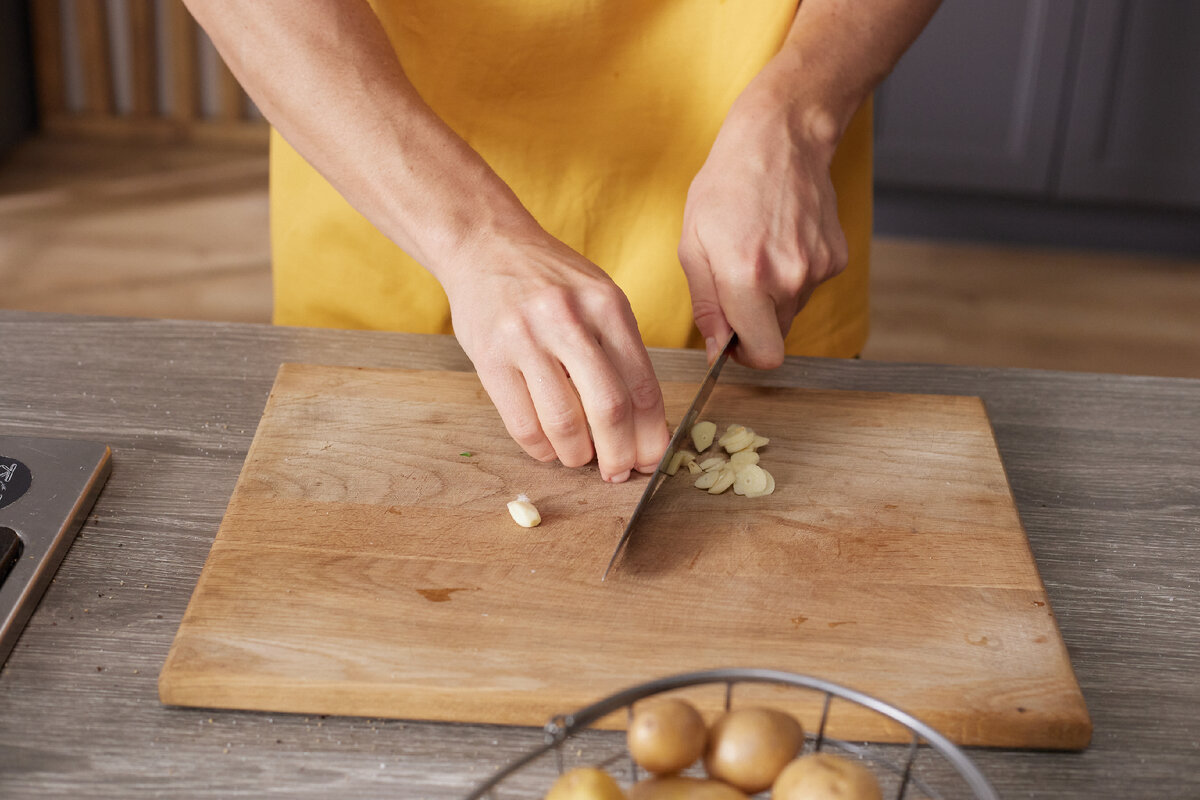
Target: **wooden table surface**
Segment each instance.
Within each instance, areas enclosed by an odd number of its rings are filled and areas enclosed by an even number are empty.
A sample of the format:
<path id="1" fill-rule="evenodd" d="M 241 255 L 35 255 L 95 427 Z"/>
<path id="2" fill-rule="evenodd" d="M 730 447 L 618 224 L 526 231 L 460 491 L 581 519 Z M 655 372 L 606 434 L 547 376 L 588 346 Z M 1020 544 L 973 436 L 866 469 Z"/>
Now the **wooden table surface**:
<path id="1" fill-rule="evenodd" d="M 157 699 L 156 679 L 222 516 L 279 364 L 285 361 L 433 369 L 471 368 L 452 338 L 188 322 L 116 320 L 0 311 L 0 434 L 96 439 L 113 447 L 113 475 L 0 676 L 0 797 L 230 796 L 459 798 L 479 779 L 542 740 L 533 729 L 164 708 Z M 1020 512 L 1095 725 L 1093 744 L 1083 753 L 968 751 L 1003 797 L 1200 798 L 1200 381 L 1192 380 L 791 358 L 769 375 L 731 368 L 725 379 L 800 387 L 979 395 L 985 399 Z M 661 380 L 694 380 L 703 364 L 699 352 L 654 351 L 653 358 Z"/>

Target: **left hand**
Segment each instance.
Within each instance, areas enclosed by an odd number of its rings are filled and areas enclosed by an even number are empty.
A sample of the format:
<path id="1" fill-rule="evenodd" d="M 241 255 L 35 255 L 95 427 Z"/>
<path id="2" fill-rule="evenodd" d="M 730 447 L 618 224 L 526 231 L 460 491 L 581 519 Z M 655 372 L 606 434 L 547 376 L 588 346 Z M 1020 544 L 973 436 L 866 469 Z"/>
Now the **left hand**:
<path id="1" fill-rule="evenodd" d="M 759 75 L 733 104 L 705 163 L 690 185 L 678 254 L 689 284 L 696 324 L 704 337 L 710 363 L 733 330 L 740 336 L 735 359 L 753 368 L 773 368 L 783 363 L 785 335 L 816 287 L 844 270 L 848 255 L 846 239 L 838 221 L 836 197 L 829 170 L 836 143 L 832 121 L 816 113 L 797 113 L 795 104 L 788 101 L 786 82 L 776 81 L 768 71 Z"/>

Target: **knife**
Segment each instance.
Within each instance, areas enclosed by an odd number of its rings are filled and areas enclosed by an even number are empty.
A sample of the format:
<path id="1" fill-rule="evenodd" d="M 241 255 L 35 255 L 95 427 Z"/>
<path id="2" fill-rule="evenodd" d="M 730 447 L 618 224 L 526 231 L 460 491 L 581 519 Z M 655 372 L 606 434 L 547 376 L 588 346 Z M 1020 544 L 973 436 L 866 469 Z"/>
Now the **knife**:
<path id="1" fill-rule="evenodd" d="M 721 370 L 737 343 L 737 334 L 733 333 L 717 357 L 709 368 L 694 399 L 670 440 L 665 452 L 642 495 L 629 520 L 614 550 L 602 577 L 602 581 L 606 579 L 617 559 L 633 533 L 637 521 L 657 489 L 665 478 L 667 466 L 691 430 L 717 382 Z"/>

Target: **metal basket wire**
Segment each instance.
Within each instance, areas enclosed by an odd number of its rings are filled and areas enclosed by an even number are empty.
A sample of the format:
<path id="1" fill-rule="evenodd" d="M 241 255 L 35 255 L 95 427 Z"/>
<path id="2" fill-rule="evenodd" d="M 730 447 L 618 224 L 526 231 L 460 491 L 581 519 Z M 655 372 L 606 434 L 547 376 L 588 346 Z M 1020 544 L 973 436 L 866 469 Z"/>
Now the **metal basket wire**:
<path id="1" fill-rule="evenodd" d="M 604 717 L 625 707 L 632 717 L 633 703 L 656 694 L 706 684 L 725 684 L 725 709 L 732 708 L 734 686 L 739 683 L 762 683 L 796 687 L 824 695 L 821 717 L 814 734 L 806 734 L 805 752 L 819 752 L 828 748 L 836 748 L 868 763 L 878 771 L 890 774 L 895 780 L 894 800 L 915 800 L 914 794 L 934 800 L 967 795 L 948 795 L 931 785 L 930 780 L 917 774 L 917 762 L 922 753 L 932 752 L 951 769 L 977 800 L 999 800 L 999 796 L 979 770 L 959 748 L 931 727 L 907 713 L 871 696 L 818 678 L 775 670 L 738 668 L 702 671 L 669 676 L 627 688 L 573 713 L 554 717 L 544 727 L 545 743 L 508 764 L 472 790 L 464 800 L 505 800 L 497 791 L 506 781 L 549 754 L 553 754 L 557 775 L 565 771 L 564 744 Z M 866 708 L 903 726 L 912 735 L 908 744 L 892 747 L 853 743 L 829 737 L 825 734 L 832 701 L 835 697 Z M 615 754 L 591 763 L 607 769 L 627 759 L 630 783 L 638 779 L 639 769 L 623 748 Z"/>

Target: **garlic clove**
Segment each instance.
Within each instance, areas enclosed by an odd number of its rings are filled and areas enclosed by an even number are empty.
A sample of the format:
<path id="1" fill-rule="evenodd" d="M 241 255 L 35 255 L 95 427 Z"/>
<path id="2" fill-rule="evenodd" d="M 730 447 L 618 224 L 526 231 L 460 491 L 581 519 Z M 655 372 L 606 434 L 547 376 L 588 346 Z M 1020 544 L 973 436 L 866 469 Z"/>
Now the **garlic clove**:
<path id="1" fill-rule="evenodd" d="M 520 494 L 517 499 L 507 504 L 508 511 L 515 522 L 522 527 L 531 528 L 540 524 L 541 520 L 540 513 L 525 494 Z"/>

